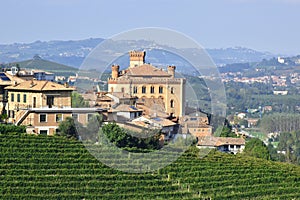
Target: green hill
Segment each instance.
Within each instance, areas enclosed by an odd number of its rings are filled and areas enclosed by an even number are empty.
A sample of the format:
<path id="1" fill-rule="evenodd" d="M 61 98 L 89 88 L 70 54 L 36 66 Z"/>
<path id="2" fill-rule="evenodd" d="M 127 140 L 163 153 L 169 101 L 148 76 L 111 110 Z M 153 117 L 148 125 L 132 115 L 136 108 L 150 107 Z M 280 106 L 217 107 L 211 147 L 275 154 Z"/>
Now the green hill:
<path id="1" fill-rule="evenodd" d="M 295 199 L 300 198 L 300 167 L 283 163 L 279 163 L 246 157 L 213 152 L 203 159 L 197 157 L 197 150 L 193 148 L 182 156 L 174 163 L 165 168 L 153 173 L 135 174 L 123 173 L 107 167 L 91 156 L 82 143 L 60 137 L 54 137 L 27 135 L 6 135 L 0 134 L 0 195 L 2 199 L 131 199 L 249 199 Z"/>
<path id="2" fill-rule="evenodd" d="M 58 74 L 67 73 L 71 73 L 73 74 L 77 72 L 79 70 L 75 68 L 68 66 L 43 59 L 38 56 L 36 56 L 32 59 L 18 62 L 11 63 L 8 65 L 13 66 L 19 63 L 20 68 L 35 69 L 43 70 L 51 72 Z"/>

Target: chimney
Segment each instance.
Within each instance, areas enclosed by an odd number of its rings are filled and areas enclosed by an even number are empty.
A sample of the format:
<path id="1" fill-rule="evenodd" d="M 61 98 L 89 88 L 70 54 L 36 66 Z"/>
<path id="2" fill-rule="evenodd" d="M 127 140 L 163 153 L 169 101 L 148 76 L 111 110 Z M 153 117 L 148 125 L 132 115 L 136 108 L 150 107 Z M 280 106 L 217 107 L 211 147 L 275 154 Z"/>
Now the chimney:
<path id="1" fill-rule="evenodd" d="M 168 72 L 168 74 L 173 75 L 170 77 L 174 78 L 175 76 L 175 72 L 176 66 L 168 66 L 168 70 L 167 68 Z"/>

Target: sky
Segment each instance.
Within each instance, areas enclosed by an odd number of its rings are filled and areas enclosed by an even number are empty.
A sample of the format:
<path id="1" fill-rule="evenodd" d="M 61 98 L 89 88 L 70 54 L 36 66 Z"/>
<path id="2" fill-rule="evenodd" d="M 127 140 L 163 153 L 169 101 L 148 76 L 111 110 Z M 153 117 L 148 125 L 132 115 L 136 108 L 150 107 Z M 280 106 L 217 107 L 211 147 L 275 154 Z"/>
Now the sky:
<path id="1" fill-rule="evenodd" d="M 0 44 L 21 43 L 27 43 L 39 40 L 43 41 L 56 40 L 74 40 L 92 38 L 108 38 L 121 32 L 144 27 L 161 27 L 178 31 L 192 38 L 205 48 L 223 48 L 240 46 L 262 51 L 288 55 L 300 54 L 300 0 L 184 0 L 105 0 L 0 0 L 0 25 L 1 29 L 0 38 Z"/>

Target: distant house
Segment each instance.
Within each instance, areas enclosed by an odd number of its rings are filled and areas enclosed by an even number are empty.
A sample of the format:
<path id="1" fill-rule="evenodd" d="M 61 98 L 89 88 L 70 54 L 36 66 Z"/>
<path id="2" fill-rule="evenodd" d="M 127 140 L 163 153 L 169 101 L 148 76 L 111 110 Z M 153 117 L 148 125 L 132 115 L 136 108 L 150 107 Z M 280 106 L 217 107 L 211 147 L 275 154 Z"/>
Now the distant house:
<path id="1" fill-rule="evenodd" d="M 198 138 L 197 147 L 200 148 L 211 148 L 219 150 L 219 151 L 229 153 L 236 154 L 240 152 L 242 152 L 245 147 L 245 141 L 243 138 L 239 138 L 221 137 L 207 136 L 205 137 L 200 137 Z"/>
<path id="2" fill-rule="evenodd" d="M 275 91 L 274 89 L 273 94 L 276 95 L 287 95 L 288 93 L 288 91 L 287 90 L 279 91 Z"/>
<path id="3" fill-rule="evenodd" d="M 126 120 L 131 120 L 136 118 L 142 115 L 143 110 L 139 109 L 132 105 L 120 104 L 118 106 L 113 109 L 113 110 L 117 112 L 117 118 L 118 122 L 120 117 Z"/>

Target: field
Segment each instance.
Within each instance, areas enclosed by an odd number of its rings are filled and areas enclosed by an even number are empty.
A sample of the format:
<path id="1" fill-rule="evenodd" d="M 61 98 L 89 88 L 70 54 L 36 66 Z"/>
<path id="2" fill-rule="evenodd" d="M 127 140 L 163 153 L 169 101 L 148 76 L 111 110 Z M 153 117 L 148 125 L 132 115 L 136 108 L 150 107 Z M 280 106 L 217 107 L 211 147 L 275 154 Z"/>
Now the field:
<path id="1" fill-rule="evenodd" d="M 53 137 L 16 134 L 6 135 L 0 134 L 0 193 L 1 199 L 130 199 L 296 199 L 300 198 L 300 167 L 293 165 L 262 160 L 240 155 L 236 156 L 213 151 L 203 159 L 198 158 L 198 149 L 192 148 L 172 164 L 153 173 L 133 174 L 121 172 L 107 167 L 91 156 L 82 143 L 60 137 Z"/>

